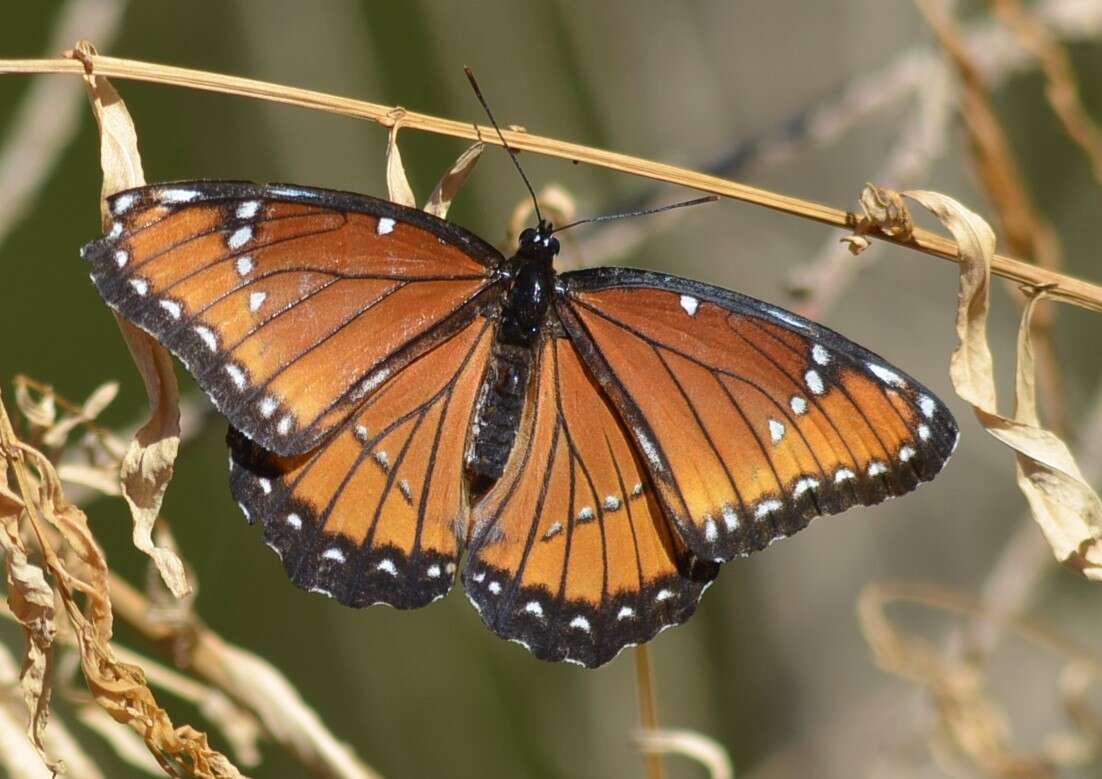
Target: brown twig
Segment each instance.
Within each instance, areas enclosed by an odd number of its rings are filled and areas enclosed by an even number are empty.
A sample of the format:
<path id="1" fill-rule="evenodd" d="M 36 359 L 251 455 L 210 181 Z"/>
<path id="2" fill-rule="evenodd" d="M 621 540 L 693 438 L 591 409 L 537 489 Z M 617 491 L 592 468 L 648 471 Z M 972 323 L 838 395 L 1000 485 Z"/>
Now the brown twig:
<path id="1" fill-rule="evenodd" d="M 636 678 L 641 729 L 645 733 L 652 733 L 658 731 L 658 722 L 657 703 L 648 645 L 642 644 L 635 648 Z M 648 779 L 662 779 L 664 775 L 661 753 L 655 751 L 646 750 L 644 756 Z"/>
<path id="2" fill-rule="evenodd" d="M 852 228 L 853 215 L 847 211 L 758 188 L 684 168 L 514 130 L 504 130 L 504 139 L 515 149 L 585 163 L 732 198 L 837 227 Z M 314 91 L 207 72 L 91 54 L 87 59 L 97 75 L 167 84 L 255 98 L 371 120 L 387 127 L 393 126 L 399 108 L 330 95 Z M 1051 288 L 1051 297 L 1102 313 L 1102 286 L 1031 265 L 1012 258 L 996 255 L 992 264 L 993 272 L 1026 286 Z M 410 111 L 400 110 L 402 127 L 501 145 L 491 128 Z M 961 257 L 955 241 L 918 228 L 906 241 L 882 235 L 873 236 L 958 263 Z M 0 73 L 48 73 L 85 75 L 85 64 L 72 59 L 33 60 L 0 60 Z"/>

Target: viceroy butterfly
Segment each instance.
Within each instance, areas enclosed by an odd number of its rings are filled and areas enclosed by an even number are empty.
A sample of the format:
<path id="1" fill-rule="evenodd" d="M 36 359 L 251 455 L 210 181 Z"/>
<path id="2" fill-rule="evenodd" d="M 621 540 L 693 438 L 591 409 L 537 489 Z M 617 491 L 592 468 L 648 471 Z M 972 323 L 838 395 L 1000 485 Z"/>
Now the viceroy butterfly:
<path id="1" fill-rule="evenodd" d="M 593 667 L 687 619 L 722 564 L 804 528 L 813 517 L 902 495 L 938 474 L 956 446 L 959 431 L 948 409 L 917 381 L 841 335 L 787 311 L 725 289 L 660 273 L 613 267 L 557 273 L 552 264 L 559 247 L 547 222 L 525 231 L 510 259 L 454 223 L 374 197 L 298 186 L 190 180 L 131 189 L 110 197 L 111 230 L 82 249 L 103 300 L 177 354 L 228 420 L 232 493 L 250 522 L 258 521 L 294 583 L 356 607 L 384 603 L 404 609 L 424 606 L 449 592 L 464 552 L 463 586 L 487 626 L 545 660 L 566 660 Z"/>

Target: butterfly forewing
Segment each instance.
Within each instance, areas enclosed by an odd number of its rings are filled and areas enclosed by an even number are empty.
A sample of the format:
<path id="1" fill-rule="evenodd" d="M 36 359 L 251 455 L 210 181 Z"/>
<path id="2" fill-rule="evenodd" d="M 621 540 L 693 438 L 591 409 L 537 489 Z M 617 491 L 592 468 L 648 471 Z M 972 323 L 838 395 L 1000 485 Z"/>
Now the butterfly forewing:
<path id="1" fill-rule="evenodd" d="M 567 338 L 546 338 L 540 352 L 530 408 L 515 449 L 500 480 L 475 508 L 475 536 L 463 583 L 487 625 L 502 636 L 523 643 L 539 657 L 551 660 L 570 660 L 590 667 L 607 662 L 626 645 L 645 642 L 665 627 L 683 622 L 692 614 L 703 588 L 716 574 L 716 565 L 696 561 L 667 523 L 651 483 L 626 430 Z"/>
<path id="2" fill-rule="evenodd" d="M 655 480 L 664 506 L 694 551 L 707 559 L 726 560 L 761 548 L 806 526 L 812 517 L 901 495 L 937 474 L 955 447 L 958 432 L 950 413 L 922 385 L 873 354 L 829 330 L 787 312 L 725 290 L 656 273 L 597 268 L 563 275 L 567 296 L 558 304 L 562 321 L 620 411 Z"/>
<path id="3" fill-rule="evenodd" d="M 285 459 L 266 452 L 235 431 L 231 433 L 231 490 L 248 517 L 263 521 L 266 541 L 279 553 L 289 576 L 301 587 L 329 595 L 350 606 L 365 606 L 380 602 L 403 608 L 420 607 L 445 594 L 451 586 L 468 523 L 468 499 L 463 477 L 463 457 L 471 412 L 490 349 L 493 333 L 488 320 L 480 317 L 383 383 L 342 426 L 311 454 Z"/>
<path id="4" fill-rule="evenodd" d="M 94 281 L 107 302 L 178 354 L 232 424 L 265 447 L 288 456 L 309 450 L 350 415 L 362 399 L 398 368 L 469 321 L 473 302 L 490 289 L 489 265 L 500 261 L 500 254 L 463 230 L 421 212 L 365 196 L 305 188 L 212 182 L 184 182 L 127 191 L 113 196 L 108 204 L 116 220 L 108 235 L 85 248 Z"/>

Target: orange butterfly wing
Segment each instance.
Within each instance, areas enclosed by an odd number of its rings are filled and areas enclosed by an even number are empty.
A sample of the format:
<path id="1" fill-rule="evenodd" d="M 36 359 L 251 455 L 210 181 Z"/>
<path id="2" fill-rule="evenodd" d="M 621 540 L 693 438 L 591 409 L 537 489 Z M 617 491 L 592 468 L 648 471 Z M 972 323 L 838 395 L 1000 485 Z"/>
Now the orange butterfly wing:
<path id="1" fill-rule="evenodd" d="M 471 321 L 478 298 L 494 286 L 488 268 L 502 259 L 498 252 L 462 229 L 419 211 L 362 195 L 299 187 L 196 181 L 146 187 L 115 194 L 108 202 L 116 221 L 106 236 L 86 246 L 83 254 L 92 264 L 92 279 L 108 304 L 151 334 L 180 357 L 231 424 L 268 449 L 284 455 L 303 454 L 345 421 L 366 395 L 403 366 Z"/>
<path id="2" fill-rule="evenodd" d="M 469 504 L 463 472 L 467 428 L 493 340 L 489 320 L 478 316 L 460 331 L 394 375 L 364 400 L 361 407 L 315 451 L 289 459 L 268 453 L 231 429 L 231 490 L 248 518 L 263 520 L 266 542 L 279 554 L 290 578 L 302 588 L 323 593 L 356 608 L 382 602 L 401 608 L 417 608 L 441 597 L 450 589 L 467 532 Z"/>
<path id="3" fill-rule="evenodd" d="M 959 432 L 949 411 L 921 384 L 868 351 L 828 329 L 754 299 L 708 285 L 650 272 L 603 268 L 564 274 L 557 310 L 564 325 L 624 419 L 658 487 L 663 506 L 691 548 L 702 557 L 721 561 L 756 550 L 805 527 L 813 516 L 840 512 L 853 505 L 870 505 L 907 492 L 936 475 L 955 448 Z"/>
<path id="4" fill-rule="evenodd" d="M 714 563 L 697 561 L 669 526 L 648 476 L 624 426 L 567 338 L 547 337 L 541 347 L 525 419 L 503 476 L 475 507 L 470 559 L 463 575 L 465 590 L 486 624 L 501 636 L 519 642 L 543 660 L 568 660 L 591 667 L 606 663 L 625 646 L 646 642 L 662 629 L 685 621 L 693 612 L 702 592 L 719 570 Z"/>

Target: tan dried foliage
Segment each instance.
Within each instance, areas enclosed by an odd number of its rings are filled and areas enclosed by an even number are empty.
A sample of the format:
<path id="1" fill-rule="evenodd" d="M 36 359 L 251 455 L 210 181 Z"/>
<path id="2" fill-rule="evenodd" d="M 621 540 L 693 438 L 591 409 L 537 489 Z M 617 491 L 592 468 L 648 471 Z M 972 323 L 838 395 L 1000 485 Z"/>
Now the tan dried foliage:
<path id="1" fill-rule="evenodd" d="M 1102 678 L 1102 659 L 1056 633 L 1027 620 L 1010 618 L 992 611 L 975 600 L 932 585 L 882 582 L 868 585 L 859 596 L 858 613 L 860 627 L 879 667 L 922 688 L 930 696 L 939 720 L 940 731 L 930 745 L 933 755 L 948 767 L 963 760 L 986 775 L 1003 779 L 1050 779 L 1061 769 L 1088 765 L 1096 758 L 1102 739 L 1099 711 L 1086 702 L 1086 692 Z M 905 630 L 888 618 L 886 607 L 895 602 L 913 603 L 941 612 L 993 622 L 1055 655 L 1065 663 L 1060 675 L 1059 700 L 1074 728 L 1048 734 L 1035 754 L 1016 749 L 1009 716 L 989 690 L 989 680 L 982 659 L 974 655 L 952 656 L 919 634 Z"/>
<path id="2" fill-rule="evenodd" d="M 179 393 L 170 354 L 149 335 L 116 314 L 116 320 L 145 385 L 151 409 L 150 418 L 136 433 L 123 458 L 120 473 L 121 489 L 134 521 L 133 538 L 134 545 L 152 558 L 170 590 L 179 598 L 191 591 L 180 559 L 172 550 L 156 546 L 152 534 L 173 469 L 179 446 Z M 105 231 L 110 228 L 111 218 L 106 206 L 106 197 L 119 191 L 145 184 L 136 131 L 126 106 L 107 79 L 86 72 L 85 80 L 94 115 L 100 130 L 100 152 L 103 177 L 101 211 Z M 86 58 L 95 54 L 89 43 L 78 44 L 75 57 Z"/>
<path id="3" fill-rule="evenodd" d="M 139 667 L 118 661 L 110 645 L 112 618 L 106 561 L 89 528 L 85 514 L 65 499 L 57 472 L 48 457 L 18 438 L 0 399 L 0 452 L 3 456 L 3 474 L 0 478 L 0 496 L 4 529 L 0 541 L 5 548 L 9 582 L 9 607 L 29 636 L 24 691 L 31 713 L 31 739 L 42 752 L 41 737 L 46 721 L 49 690 L 47 670 L 58 625 L 54 602 L 59 602 L 78 649 L 85 680 L 97 704 L 117 721 L 133 727 L 167 774 L 185 770 L 198 777 L 240 777 L 228 759 L 208 746 L 206 735 L 187 726 L 176 729 L 165 711 L 158 705 Z M 44 560 L 44 569 L 27 563 L 27 549 L 20 530 L 24 528 Z"/>

